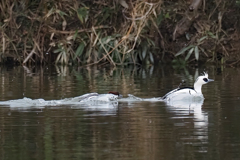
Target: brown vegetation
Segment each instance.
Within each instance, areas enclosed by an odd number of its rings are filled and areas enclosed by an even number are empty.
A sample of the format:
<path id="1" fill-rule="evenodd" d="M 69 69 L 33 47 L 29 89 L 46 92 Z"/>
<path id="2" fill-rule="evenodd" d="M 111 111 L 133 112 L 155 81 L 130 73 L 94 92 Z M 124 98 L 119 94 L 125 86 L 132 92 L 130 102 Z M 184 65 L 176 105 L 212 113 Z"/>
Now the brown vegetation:
<path id="1" fill-rule="evenodd" d="M 98 64 L 110 64 L 114 66 L 128 64 L 151 64 L 160 62 L 168 62 L 179 57 L 184 58 L 182 61 L 194 62 L 196 60 L 216 62 L 237 64 L 240 60 L 240 56 L 237 54 L 239 50 L 239 24 L 238 20 L 240 16 L 239 12 L 240 2 L 236 1 L 212 0 L 208 1 L 202 0 L 190 0 L 184 1 L 174 0 L 168 1 L 150 0 L 146 1 L 138 0 L 113 0 L 109 1 L 101 0 L 96 0 L 90 1 L 86 0 L 80 1 L 72 0 L 68 1 L 64 0 L 31 1 L 27 0 L 16 1 L 12 0 L 4 0 L 0 2 L 0 57 L 1 63 L 10 59 L 21 64 L 41 64 L 50 63 L 73 64 L 85 65 Z"/>

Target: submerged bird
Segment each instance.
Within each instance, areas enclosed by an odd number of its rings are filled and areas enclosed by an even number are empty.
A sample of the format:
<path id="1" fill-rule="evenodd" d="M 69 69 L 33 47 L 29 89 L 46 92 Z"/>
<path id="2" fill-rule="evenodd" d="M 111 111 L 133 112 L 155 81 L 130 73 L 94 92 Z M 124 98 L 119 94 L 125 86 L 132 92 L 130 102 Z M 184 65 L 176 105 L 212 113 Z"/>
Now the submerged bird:
<path id="1" fill-rule="evenodd" d="M 204 72 L 204 74 L 203 75 L 198 77 L 195 82 L 193 88 L 189 87 L 180 88 L 180 86 L 177 88 L 169 92 L 160 99 L 166 100 L 179 99 L 183 99 L 187 97 L 189 98 L 196 97 L 203 97 L 202 90 L 201 92 L 202 85 L 207 84 L 209 82 L 214 81 L 213 79 L 209 79 L 208 76 L 208 74 Z"/>
<path id="2" fill-rule="evenodd" d="M 82 102 L 95 101 L 108 102 L 113 101 L 117 101 L 118 98 L 122 98 L 122 95 L 118 92 L 112 91 L 110 91 L 106 94 L 91 93 L 85 94 L 84 95 L 74 98 L 79 100 L 78 101 L 78 102 Z"/>
<path id="3" fill-rule="evenodd" d="M 109 91 L 108 94 L 111 94 L 119 96 L 118 97 L 118 98 L 122 98 L 122 96 L 119 92 L 115 91 Z"/>

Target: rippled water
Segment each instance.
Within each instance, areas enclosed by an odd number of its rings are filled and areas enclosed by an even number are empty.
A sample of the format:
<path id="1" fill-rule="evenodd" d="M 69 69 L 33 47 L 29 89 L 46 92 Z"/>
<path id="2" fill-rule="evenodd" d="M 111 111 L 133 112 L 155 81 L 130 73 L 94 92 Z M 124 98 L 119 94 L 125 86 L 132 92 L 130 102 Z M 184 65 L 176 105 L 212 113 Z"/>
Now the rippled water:
<path id="1" fill-rule="evenodd" d="M 143 98 L 160 97 L 172 89 L 177 87 L 181 81 L 185 79 L 185 85 L 192 86 L 196 77 L 203 71 L 208 71 L 210 78 L 216 80 L 203 86 L 204 101 L 169 104 L 153 101 L 125 101 L 116 103 L 97 105 L 80 104 L 58 105 L 48 105 L 40 106 L 27 103 L 21 103 L 17 106 L 1 105 L 0 110 L 0 159 L 101 159 L 126 159 L 131 160 L 144 159 L 240 159 L 240 87 L 239 83 L 240 77 L 240 69 L 226 68 L 218 68 L 210 66 L 205 68 L 193 69 L 174 69 L 170 67 L 130 68 L 120 68 L 116 69 L 102 68 L 46 67 L 41 68 L 7 67 L 0 68 L 1 77 L 0 82 L 1 102 L 18 99 L 29 98 L 29 100 L 41 98 L 48 101 L 74 97 L 93 92 L 106 93 L 111 90 L 120 92 L 125 98 L 129 94 Z"/>

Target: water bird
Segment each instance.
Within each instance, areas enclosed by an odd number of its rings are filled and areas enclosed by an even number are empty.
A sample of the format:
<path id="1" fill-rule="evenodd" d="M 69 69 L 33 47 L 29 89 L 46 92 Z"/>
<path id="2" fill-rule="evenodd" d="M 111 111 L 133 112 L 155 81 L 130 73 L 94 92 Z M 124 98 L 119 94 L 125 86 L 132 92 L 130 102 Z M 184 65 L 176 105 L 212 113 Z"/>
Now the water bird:
<path id="1" fill-rule="evenodd" d="M 209 75 L 205 72 L 204 71 L 203 75 L 199 76 L 195 81 L 194 86 L 193 88 L 189 87 L 180 88 L 180 86 L 177 88 L 169 92 L 160 99 L 167 100 L 171 100 L 188 98 L 199 97 L 204 98 L 201 90 L 202 86 L 203 85 L 208 83 L 209 82 L 214 81 L 213 79 L 209 79 L 208 76 Z"/>
<path id="2" fill-rule="evenodd" d="M 109 91 L 108 94 L 111 94 L 119 96 L 118 97 L 118 98 L 122 98 L 122 96 L 119 92 L 115 91 Z"/>
<path id="3" fill-rule="evenodd" d="M 117 101 L 118 98 L 122 98 L 122 95 L 118 92 L 114 91 L 110 91 L 106 94 L 90 93 L 82 95 L 83 96 L 77 97 L 79 102 L 97 101 L 108 102 L 113 101 Z"/>

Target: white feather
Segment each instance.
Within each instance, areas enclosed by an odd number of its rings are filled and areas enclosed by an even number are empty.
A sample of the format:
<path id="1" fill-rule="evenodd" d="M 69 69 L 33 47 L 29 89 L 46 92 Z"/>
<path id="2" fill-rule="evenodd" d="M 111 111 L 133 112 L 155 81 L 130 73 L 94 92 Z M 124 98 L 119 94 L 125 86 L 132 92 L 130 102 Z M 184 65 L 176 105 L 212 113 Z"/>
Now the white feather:
<path id="1" fill-rule="evenodd" d="M 201 90 L 202 86 L 203 85 L 208 83 L 209 82 L 213 81 L 213 80 L 208 78 L 208 73 L 204 72 L 203 71 L 203 75 L 198 77 L 195 82 L 194 84 L 194 88 L 182 88 L 184 89 L 178 88 L 173 90 L 169 92 L 164 96 L 161 98 L 165 100 L 179 99 L 191 98 L 198 97 L 204 98 Z"/>

